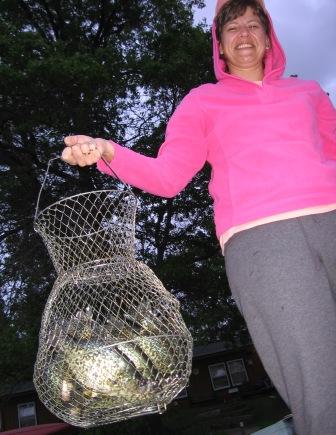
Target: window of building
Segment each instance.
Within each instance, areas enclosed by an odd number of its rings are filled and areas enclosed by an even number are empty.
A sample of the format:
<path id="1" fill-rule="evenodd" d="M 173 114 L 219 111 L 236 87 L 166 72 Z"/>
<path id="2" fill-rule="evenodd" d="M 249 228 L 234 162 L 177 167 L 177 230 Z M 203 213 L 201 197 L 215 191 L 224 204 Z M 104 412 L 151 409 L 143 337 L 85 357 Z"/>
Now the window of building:
<path id="1" fill-rule="evenodd" d="M 218 390 L 226 388 L 230 386 L 230 384 L 226 368 L 225 363 L 221 363 L 217 364 L 209 365 L 208 367 L 210 375 L 213 388 L 215 391 Z"/>
<path id="2" fill-rule="evenodd" d="M 36 412 L 35 403 L 33 402 L 27 402 L 29 403 L 18 404 L 18 414 L 19 428 L 23 427 L 35 425 L 37 424 L 36 417 Z"/>
<path id="3" fill-rule="evenodd" d="M 236 360 L 228 361 L 227 364 L 228 369 L 232 383 L 233 386 L 236 386 L 241 385 L 248 381 L 248 378 L 243 359 L 238 359 Z"/>

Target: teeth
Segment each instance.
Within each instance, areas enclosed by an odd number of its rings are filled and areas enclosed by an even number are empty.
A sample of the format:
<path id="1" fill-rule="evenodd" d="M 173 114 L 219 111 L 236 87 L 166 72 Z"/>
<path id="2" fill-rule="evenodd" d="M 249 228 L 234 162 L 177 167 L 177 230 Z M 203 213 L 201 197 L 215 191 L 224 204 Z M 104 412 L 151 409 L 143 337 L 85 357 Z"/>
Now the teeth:
<path id="1" fill-rule="evenodd" d="M 237 49 L 246 48 L 250 48 L 254 47 L 250 44 L 248 44 L 244 43 L 246 44 L 241 44 L 237 46 Z"/>

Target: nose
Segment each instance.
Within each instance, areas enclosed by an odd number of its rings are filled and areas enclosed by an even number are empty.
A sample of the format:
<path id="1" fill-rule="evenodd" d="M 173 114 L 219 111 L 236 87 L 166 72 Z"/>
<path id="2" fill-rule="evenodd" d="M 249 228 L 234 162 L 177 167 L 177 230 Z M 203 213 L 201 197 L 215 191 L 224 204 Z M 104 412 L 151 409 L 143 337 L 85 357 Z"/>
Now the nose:
<path id="1" fill-rule="evenodd" d="M 248 26 L 241 26 L 239 30 L 239 33 L 241 37 L 248 36 L 249 34 L 249 30 Z"/>

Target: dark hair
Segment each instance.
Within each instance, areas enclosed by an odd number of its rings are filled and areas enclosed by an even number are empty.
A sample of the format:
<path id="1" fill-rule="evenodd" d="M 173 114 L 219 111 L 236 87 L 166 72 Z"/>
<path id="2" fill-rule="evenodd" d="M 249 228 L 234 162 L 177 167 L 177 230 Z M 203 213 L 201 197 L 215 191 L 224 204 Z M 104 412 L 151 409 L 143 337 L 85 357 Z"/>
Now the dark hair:
<path id="1" fill-rule="evenodd" d="M 244 15 L 248 7 L 252 7 L 251 8 L 259 18 L 264 29 L 267 35 L 269 36 L 270 30 L 270 22 L 268 17 L 263 8 L 257 0 L 230 0 L 222 6 L 215 18 L 216 32 L 216 36 L 218 41 L 222 40 L 221 39 L 223 28 L 227 23 L 235 19 L 240 16 Z"/>

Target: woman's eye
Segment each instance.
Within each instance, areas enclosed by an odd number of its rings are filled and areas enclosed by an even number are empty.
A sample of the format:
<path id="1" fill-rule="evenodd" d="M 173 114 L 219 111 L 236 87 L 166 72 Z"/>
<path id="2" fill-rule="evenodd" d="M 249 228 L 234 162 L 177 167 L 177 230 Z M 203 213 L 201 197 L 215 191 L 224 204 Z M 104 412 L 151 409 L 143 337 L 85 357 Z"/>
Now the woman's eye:
<path id="1" fill-rule="evenodd" d="M 248 26 L 253 29 L 257 29 L 259 26 L 256 24 L 251 24 L 253 25 Z"/>
<path id="2" fill-rule="evenodd" d="M 226 30 L 231 31 L 235 31 L 236 29 L 236 27 L 230 27 Z"/>

